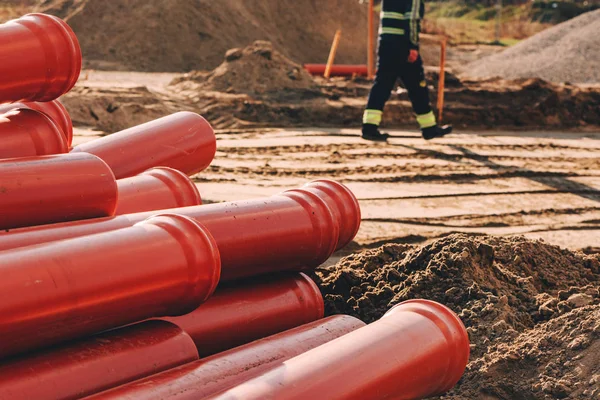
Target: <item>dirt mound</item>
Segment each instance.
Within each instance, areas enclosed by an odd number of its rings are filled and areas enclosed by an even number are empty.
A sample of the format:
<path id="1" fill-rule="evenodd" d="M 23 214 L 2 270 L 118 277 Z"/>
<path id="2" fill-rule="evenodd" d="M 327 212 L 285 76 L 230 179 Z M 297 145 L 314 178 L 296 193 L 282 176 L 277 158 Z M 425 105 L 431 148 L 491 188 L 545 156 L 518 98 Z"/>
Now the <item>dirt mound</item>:
<path id="1" fill-rule="evenodd" d="M 269 40 L 286 56 L 300 62 L 325 62 L 336 29 L 342 29 L 342 39 L 336 61 L 342 63 L 364 63 L 366 56 L 367 7 L 357 1 L 341 0 L 311 0 L 295 1 L 265 0 L 116 0 L 44 0 L 37 9 L 65 18 L 77 34 L 81 44 L 84 57 L 93 68 L 145 71 L 158 71 L 183 72 L 193 70 L 211 70 L 221 63 L 223 55 L 228 49 L 247 46 L 256 40 Z"/>
<path id="2" fill-rule="evenodd" d="M 312 91 L 317 97 L 320 93 L 318 87 L 310 75 L 300 65 L 293 62 L 274 49 L 271 43 L 266 41 L 257 41 L 243 49 L 236 48 L 228 51 L 222 64 L 210 73 L 192 72 L 174 80 L 171 85 L 184 90 L 189 90 L 197 83 L 197 90 L 206 90 L 230 93 L 247 94 L 254 97 L 258 97 L 269 94 L 270 98 L 290 92 L 294 93 Z"/>
<path id="3" fill-rule="evenodd" d="M 544 31 L 500 53 L 472 63 L 466 66 L 463 72 L 465 76 L 482 78 L 496 76 L 508 79 L 537 77 L 554 82 L 587 83 L 600 83 L 600 35 L 600 9 L 585 14 Z"/>
<path id="4" fill-rule="evenodd" d="M 512 338 L 508 336 L 500 339 L 499 343 L 490 345 L 488 354 L 473 361 L 461 385 L 443 398 L 453 399 L 477 398 L 486 395 L 490 398 L 513 399 L 559 399 L 563 398 L 580 399 L 599 399 L 600 392 L 600 305 L 580 306 L 597 299 L 591 300 L 591 296 L 586 294 L 575 294 L 570 297 L 577 308 L 563 315 L 541 324 Z"/>
<path id="5" fill-rule="evenodd" d="M 173 104 L 168 100 L 157 94 L 149 91 L 146 87 L 139 87 L 119 89 L 114 88 L 106 89 L 76 86 L 73 90 L 61 98 L 71 117 L 75 126 L 91 127 L 106 133 L 112 133 L 162 117 L 183 109 L 180 105 Z"/>
<path id="6" fill-rule="evenodd" d="M 324 295 L 327 314 L 342 313 L 354 315 L 368 322 L 378 319 L 393 305 L 411 298 L 426 298 L 445 304 L 458 313 L 468 329 L 472 345 L 472 358 L 467 371 L 459 386 L 450 394 L 459 398 L 475 398 L 485 394 L 504 399 L 521 399 L 542 398 L 549 391 L 554 394 L 563 389 L 567 395 L 579 396 L 595 378 L 600 362 L 600 326 L 597 321 L 600 277 L 600 257 L 576 253 L 540 242 L 518 238 L 476 237 L 453 235 L 424 246 L 392 244 L 347 257 L 334 266 L 318 270 L 315 277 Z M 594 360 L 587 369 L 580 366 L 580 361 L 565 366 L 560 360 L 576 353 Z M 577 374 L 578 386 L 565 386 L 560 377 L 566 373 Z M 530 374 L 525 378 L 512 372 L 520 369 Z M 561 334 L 576 324 L 578 328 L 566 335 Z M 530 358 L 535 351 L 545 355 L 536 359 Z M 552 363 L 556 371 L 547 368 Z"/>

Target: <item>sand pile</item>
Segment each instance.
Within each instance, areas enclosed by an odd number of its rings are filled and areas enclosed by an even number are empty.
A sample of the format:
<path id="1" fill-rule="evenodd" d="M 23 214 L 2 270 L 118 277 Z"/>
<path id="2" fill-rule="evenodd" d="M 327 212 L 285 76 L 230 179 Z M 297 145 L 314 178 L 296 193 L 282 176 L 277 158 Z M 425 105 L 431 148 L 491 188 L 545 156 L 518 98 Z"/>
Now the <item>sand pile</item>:
<path id="1" fill-rule="evenodd" d="M 343 32 L 337 59 L 341 63 L 365 63 L 366 52 L 367 7 L 357 1 L 343 0 L 313 0 L 291 1 L 268 0 L 66 0 L 43 0 L 38 9 L 66 19 L 73 28 L 80 41 L 84 57 L 88 64 L 97 69 L 114 69 L 159 72 L 185 72 L 193 70 L 211 70 L 221 63 L 223 55 L 228 49 L 247 46 L 256 40 L 269 40 L 286 56 L 303 63 L 325 62 L 336 29 L 340 28 Z"/>
<path id="2" fill-rule="evenodd" d="M 546 30 L 500 53 L 474 62 L 466 66 L 463 71 L 464 76 L 480 78 L 497 76 L 508 79 L 537 77 L 554 82 L 587 83 L 589 84 L 600 83 L 600 19 L 600 9 L 585 14 Z"/>
<path id="3" fill-rule="evenodd" d="M 230 50 L 226 53 L 224 63 L 208 74 L 196 71 L 184 75 L 174 80 L 171 85 L 182 90 L 188 90 L 192 88 L 189 83 L 198 84 L 197 90 L 203 90 L 250 95 L 254 97 L 260 97 L 267 94 L 272 100 L 280 97 L 286 93 L 313 92 L 316 97 L 320 92 L 317 85 L 309 74 L 300 65 L 293 62 L 274 49 L 271 43 L 266 41 L 257 41 L 242 49 L 236 48 Z"/>
<path id="4" fill-rule="evenodd" d="M 392 244 L 344 258 L 337 265 L 318 270 L 316 278 L 326 299 L 327 313 L 348 313 L 369 322 L 378 319 L 392 305 L 411 298 L 427 298 L 445 304 L 458 313 L 468 329 L 472 345 L 472 357 L 467 371 L 459 386 L 450 394 L 457 399 L 491 395 L 504 399 L 521 399 L 543 398 L 547 395 L 587 399 L 600 382 L 600 298 L 598 287 L 600 280 L 600 257 L 576 253 L 543 243 L 522 238 L 470 237 L 463 235 L 453 235 L 424 246 Z M 565 378 L 572 378 L 569 384 L 564 382 Z"/>

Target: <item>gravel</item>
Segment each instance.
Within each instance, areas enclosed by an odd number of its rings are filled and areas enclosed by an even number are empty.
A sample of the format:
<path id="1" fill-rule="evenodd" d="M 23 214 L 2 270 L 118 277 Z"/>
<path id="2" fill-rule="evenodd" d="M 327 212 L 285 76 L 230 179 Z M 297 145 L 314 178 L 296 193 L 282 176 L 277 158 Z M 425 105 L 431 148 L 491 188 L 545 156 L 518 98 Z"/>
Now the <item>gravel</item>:
<path id="1" fill-rule="evenodd" d="M 539 78 L 558 83 L 566 82 L 571 83 L 595 84 L 600 83 L 600 9 L 584 14 L 537 34 L 502 52 L 471 63 L 464 68 L 462 76 L 473 78 L 486 78 L 499 77 L 507 79 L 528 78 Z"/>

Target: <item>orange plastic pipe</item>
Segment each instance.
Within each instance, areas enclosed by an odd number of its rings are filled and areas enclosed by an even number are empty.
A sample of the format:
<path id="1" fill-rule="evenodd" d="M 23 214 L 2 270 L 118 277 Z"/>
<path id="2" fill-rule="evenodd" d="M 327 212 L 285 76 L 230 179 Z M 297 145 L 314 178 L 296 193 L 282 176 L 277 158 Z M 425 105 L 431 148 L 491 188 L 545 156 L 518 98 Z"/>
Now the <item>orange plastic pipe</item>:
<path id="1" fill-rule="evenodd" d="M 324 74 L 325 79 L 329 79 L 330 75 L 331 68 L 334 62 L 337 51 L 341 37 L 341 31 L 342 30 L 338 29 L 335 34 L 334 37 L 330 51 Z"/>
<path id="2" fill-rule="evenodd" d="M 198 360 L 198 355 L 192 339 L 175 325 L 162 321 L 149 321 L 111 331 L 76 342 L 23 356 L 4 363 L 0 365 L 0 398 L 15 400 L 43 399 L 64 400 L 77 399 L 110 389 L 172 368 Z"/>
<path id="3" fill-rule="evenodd" d="M 73 127 L 71 118 L 66 109 L 59 100 L 54 100 L 47 102 L 30 102 L 20 103 L 0 104 L 0 114 L 3 114 L 12 110 L 20 108 L 29 108 L 44 113 L 58 126 L 65 137 L 69 147 L 72 143 L 73 135 Z"/>
<path id="4" fill-rule="evenodd" d="M 109 167 L 97 157 L 87 154 L 65 154 L 60 155 L 0 160 L 0 229 L 5 229 L 100 217 L 113 215 L 117 201 L 117 184 Z"/>
<path id="5" fill-rule="evenodd" d="M 368 15 L 368 25 L 367 48 L 367 76 L 371 79 L 374 75 L 375 68 L 374 67 L 374 0 L 369 0 Z"/>
<path id="6" fill-rule="evenodd" d="M 418 399 L 441 394 L 452 388 L 462 376 L 469 357 L 469 341 L 467 333 L 461 321 L 451 310 L 435 302 L 424 300 L 411 300 L 394 307 L 378 321 L 341 337 L 291 359 L 264 374 L 214 396 L 205 397 L 212 399 L 275 399 L 279 400 L 294 399 L 314 399 L 321 398 L 330 400 L 371 399 Z"/>
<path id="7" fill-rule="evenodd" d="M 201 357 L 210 355 L 322 318 L 324 314 L 323 299 L 318 287 L 309 277 L 301 273 L 288 276 L 263 277 L 218 289 L 212 297 L 190 314 L 165 319 L 182 328 L 195 342 Z"/>
<path id="8" fill-rule="evenodd" d="M 133 177 L 118 180 L 118 201 L 115 215 L 147 211 L 199 205 L 202 204 L 201 197 L 195 184 L 184 174 L 174 169 L 165 167 L 155 167 L 140 174 Z"/>
<path id="9" fill-rule="evenodd" d="M 134 176 L 150 168 L 157 166 L 163 166 L 176 169 L 188 175 L 194 174 L 207 168 L 212 161 L 216 151 L 216 138 L 213 130 L 209 123 L 200 115 L 190 112 L 180 112 L 127 129 L 74 147 L 70 152 L 85 152 L 93 154 L 104 160 L 112 169 L 117 179 Z"/>
<path id="10" fill-rule="evenodd" d="M 367 65 L 350 65 L 338 64 L 336 65 L 332 65 L 330 69 L 330 76 L 367 76 L 368 74 Z M 325 74 L 326 64 L 304 64 L 304 69 L 312 75 L 321 76 Z"/>
<path id="11" fill-rule="evenodd" d="M 189 218 L 173 215 L 154 217 L 130 228 L 43 245 L 2 252 L 0 260 L 0 357 L 28 351 L 85 336 L 153 317 L 182 315 L 193 310 L 209 297 L 217 286 L 220 269 L 219 254 L 215 243 L 208 231 Z"/>
<path id="12" fill-rule="evenodd" d="M 361 219 L 358 201 L 349 189 L 334 181 L 320 180 L 307 184 L 302 188 L 289 191 L 268 198 L 171 209 L 163 212 L 178 213 L 192 218 L 201 223 L 209 229 L 219 246 L 222 262 L 222 279 L 227 280 L 285 269 L 292 270 L 315 267 L 326 261 L 336 248 L 341 248 L 352 240 L 359 228 Z M 35 227 L 6 232 L 0 230 L 0 250 L 15 248 L 114 230 L 133 225 L 156 213 L 145 212 L 89 221 L 80 221 L 45 227 Z"/>
<path id="13" fill-rule="evenodd" d="M 443 119 L 444 97 L 445 87 L 445 73 L 446 53 L 447 39 L 442 37 L 441 41 L 440 60 L 440 67 L 438 87 L 438 99 L 437 103 L 438 113 L 438 123 L 442 124 L 441 123 Z"/>
<path id="14" fill-rule="evenodd" d="M 66 153 L 68 149 L 67 141 L 64 135 L 58 127 L 49 117 L 42 113 L 28 108 L 23 108 L 19 109 L 14 109 L 4 114 L 0 115 L 0 158 L 9 158 L 39 156 L 46 155 Z"/>
<path id="15" fill-rule="evenodd" d="M 76 36 L 68 25 L 63 21 L 53 16 L 42 14 L 29 14 L 18 19 L 10 21 L 0 25 L 0 53 L 2 57 L 0 64 L 0 103 L 23 101 L 39 101 L 44 102 L 53 100 L 68 92 L 75 84 L 80 74 L 82 60 L 81 51 Z"/>
<path id="16" fill-rule="evenodd" d="M 277 366 L 289 359 L 330 341 L 363 327 L 364 323 L 354 317 L 337 315 L 309 323 L 301 326 L 192 363 L 95 395 L 91 399 L 97 400 L 104 399 L 142 400 L 159 399 L 195 400 L 201 399 L 248 380 Z"/>

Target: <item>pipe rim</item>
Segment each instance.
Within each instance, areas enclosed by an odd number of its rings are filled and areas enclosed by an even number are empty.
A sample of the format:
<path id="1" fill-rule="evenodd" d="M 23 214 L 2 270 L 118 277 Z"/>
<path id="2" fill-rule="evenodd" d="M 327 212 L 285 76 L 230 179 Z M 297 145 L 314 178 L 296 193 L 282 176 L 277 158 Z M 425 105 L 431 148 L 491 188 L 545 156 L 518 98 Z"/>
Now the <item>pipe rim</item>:
<path id="1" fill-rule="evenodd" d="M 201 196 L 197 187 L 191 179 L 187 175 L 180 171 L 173 168 L 160 166 L 151 168 L 143 172 L 142 174 L 154 177 L 164 183 L 172 192 L 175 196 L 177 207 L 182 207 L 202 205 L 202 201 Z"/>
<path id="2" fill-rule="evenodd" d="M 441 379 L 437 391 L 431 393 L 432 396 L 442 394 L 453 388 L 463 375 L 469 360 L 470 354 L 470 343 L 468 333 L 461 319 L 451 310 L 446 306 L 432 300 L 420 299 L 411 299 L 398 304 L 394 306 L 385 313 L 382 319 L 388 317 L 392 314 L 399 311 L 414 312 L 423 316 L 429 319 L 436 324 L 452 348 L 453 357 L 449 360 L 447 372 Z"/>
<path id="3" fill-rule="evenodd" d="M 299 290 L 304 294 L 307 301 L 307 309 L 311 311 L 314 309 L 315 313 L 310 320 L 310 321 L 324 318 L 324 300 L 321 292 L 319 288 L 315 282 L 307 275 L 303 273 L 299 273 L 299 275 L 296 280 L 296 285 Z"/>
<path id="4" fill-rule="evenodd" d="M 66 22 L 54 16 L 41 13 L 30 13 L 14 21 L 30 30 L 39 41 L 39 38 L 29 25 L 33 25 L 37 28 L 45 32 L 52 26 L 62 41 L 63 48 L 62 49 L 67 55 L 68 63 L 63 63 L 57 62 L 56 69 L 52 75 L 47 77 L 45 84 L 47 86 L 50 81 L 56 82 L 58 77 L 64 74 L 68 78 L 61 80 L 63 85 L 52 85 L 48 87 L 44 87 L 39 91 L 26 100 L 33 101 L 48 102 L 56 99 L 71 90 L 78 80 L 82 66 L 82 54 L 79 42 L 74 32 Z M 67 68 L 61 69 L 60 65 L 67 65 Z M 58 52 L 55 47 L 53 50 L 55 56 Z"/>
<path id="5" fill-rule="evenodd" d="M 3 115 L 14 118 L 9 120 L 23 129 L 28 132 L 35 148 L 36 156 L 42 156 L 68 153 L 68 145 L 63 133 L 51 118 L 44 113 L 27 107 L 16 108 Z"/>
<path id="6" fill-rule="evenodd" d="M 315 257 L 310 261 L 311 265 L 305 265 L 309 268 L 314 268 L 326 261 L 332 255 L 336 248 L 339 238 L 340 225 L 334 213 L 326 201 L 313 192 L 301 188 L 299 189 L 292 189 L 279 194 L 282 196 L 290 198 L 302 207 L 311 219 L 313 225 L 313 229 L 319 231 L 319 242 Z"/>
<path id="7" fill-rule="evenodd" d="M 73 127 L 71 119 L 65 107 L 57 99 L 49 102 L 28 102 L 20 103 L 24 106 L 40 112 L 46 115 L 59 127 L 66 139 L 68 147 L 72 144 L 73 134 Z"/>
<path id="8" fill-rule="evenodd" d="M 185 304 L 171 309 L 170 315 L 183 315 L 193 311 L 213 294 L 220 280 L 221 270 L 221 260 L 217 243 L 207 228 L 193 219 L 179 214 L 164 213 L 152 216 L 135 225 L 151 224 L 157 226 L 171 234 L 181 245 L 188 263 L 188 280 L 194 284 L 186 294 Z M 208 282 L 204 282 L 202 278 L 208 274 Z"/>
<path id="9" fill-rule="evenodd" d="M 327 204 L 335 203 L 336 207 L 332 209 L 338 220 L 339 220 L 340 228 L 339 238 L 336 250 L 343 248 L 352 241 L 360 229 L 361 219 L 361 211 L 359 202 L 351 190 L 346 186 L 336 181 L 327 179 L 319 179 L 306 184 L 303 188 L 308 190 L 312 189 L 322 192 L 333 201 Z"/>

